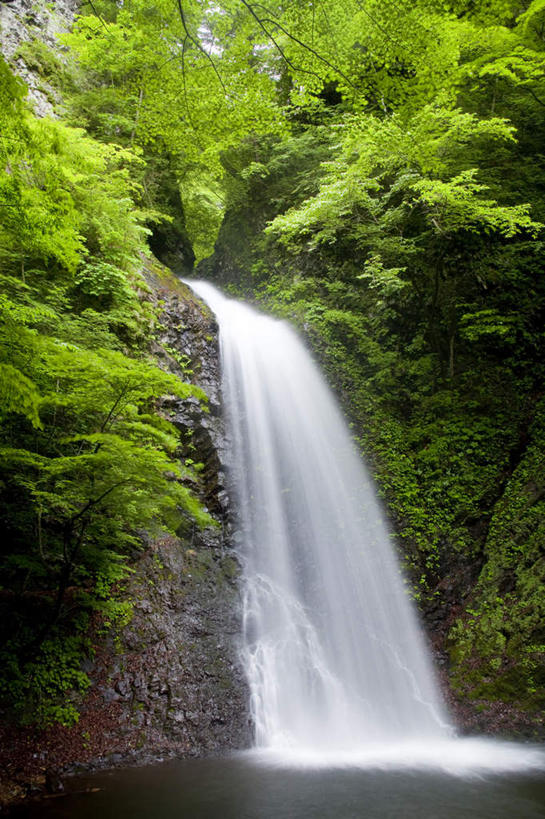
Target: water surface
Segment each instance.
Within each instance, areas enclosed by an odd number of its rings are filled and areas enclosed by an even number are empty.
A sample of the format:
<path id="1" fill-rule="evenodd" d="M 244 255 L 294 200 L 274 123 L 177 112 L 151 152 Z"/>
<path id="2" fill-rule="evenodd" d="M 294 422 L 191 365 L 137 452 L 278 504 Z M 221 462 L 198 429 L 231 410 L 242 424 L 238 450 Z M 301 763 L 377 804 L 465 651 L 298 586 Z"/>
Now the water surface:
<path id="1" fill-rule="evenodd" d="M 474 777 L 454 776 L 436 771 L 392 771 L 349 768 L 318 769 L 281 767 L 259 763 L 242 755 L 234 758 L 181 761 L 79 777 L 69 781 L 70 789 L 101 788 L 98 792 L 76 794 L 52 798 L 16 812 L 15 816 L 27 819 L 216 819 L 467 819 L 542 819 L 545 815 L 545 776 L 541 774 L 507 773 Z"/>

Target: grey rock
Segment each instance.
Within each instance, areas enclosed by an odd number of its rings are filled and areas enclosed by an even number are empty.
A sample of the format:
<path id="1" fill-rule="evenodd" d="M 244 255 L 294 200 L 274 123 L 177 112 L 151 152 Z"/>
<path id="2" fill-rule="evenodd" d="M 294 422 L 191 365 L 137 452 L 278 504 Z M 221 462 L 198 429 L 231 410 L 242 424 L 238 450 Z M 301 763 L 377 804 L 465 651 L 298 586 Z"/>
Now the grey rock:
<path id="1" fill-rule="evenodd" d="M 241 605 L 238 581 L 240 569 L 234 548 L 228 480 L 227 447 L 221 412 L 204 412 L 198 400 L 191 398 L 183 400 L 170 396 L 161 401 L 161 411 L 191 443 L 181 454 L 205 465 L 191 485 L 220 526 L 201 531 L 188 520 L 179 537 L 166 536 L 156 541 L 143 534 L 144 551 L 133 565 L 134 572 L 127 585 L 127 597 L 135 602 L 132 620 L 115 638 L 116 649 L 97 662 L 93 677 L 107 681 L 100 686 L 103 702 L 117 709 L 117 723 L 108 738 L 110 752 L 123 749 L 123 760 L 127 761 L 126 746 L 131 743 L 133 759 L 148 760 L 162 755 L 197 756 L 249 746 L 248 690 L 239 657 Z M 217 326 L 211 315 L 183 286 L 173 291 L 152 281 L 152 297 L 163 302 L 163 316 L 154 350 L 161 367 L 184 377 L 179 355 L 188 355 L 186 376 L 213 397 L 219 408 L 221 395 Z"/>
<path id="2" fill-rule="evenodd" d="M 102 693 L 103 693 L 104 702 L 108 703 L 116 701 L 120 699 L 120 695 L 112 688 L 105 688 Z"/>
<path id="3" fill-rule="evenodd" d="M 37 116 L 55 116 L 55 105 L 61 103 L 56 90 L 18 55 L 18 50 L 22 43 L 38 39 L 53 49 L 62 60 L 62 51 L 58 38 L 59 34 L 70 29 L 79 4 L 77 0 L 55 0 L 54 4 L 39 0 L 14 0 L 9 3 L 0 3 L 0 51 L 19 77 L 24 80 L 28 87 L 28 97 Z"/>

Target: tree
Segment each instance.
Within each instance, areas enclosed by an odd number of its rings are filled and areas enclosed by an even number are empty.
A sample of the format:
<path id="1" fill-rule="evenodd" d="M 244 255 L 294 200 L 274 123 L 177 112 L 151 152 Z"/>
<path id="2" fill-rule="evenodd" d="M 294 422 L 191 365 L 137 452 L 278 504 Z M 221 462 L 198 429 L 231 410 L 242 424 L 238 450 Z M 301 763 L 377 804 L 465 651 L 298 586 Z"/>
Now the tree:
<path id="1" fill-rule="evenodd" d="M 84 690 L 88 682 L 80 663 L 90 649 L 88 630 L 91 616 L 100 614 L 103 624 L 128 615 L 129 607 L 115 596 L 117 586 L 130 570 L 130 558 L 141 545 L 141 533 L 176 532 L 186 519 L 208 526 L 212 520 L 187 487 L 188 470 L 180 466 L 182 446 L 175 428 L 158 413 L 158 399 L 166 394 L 207 400 L 199 389 L 159 369 L 147 353 L 156 318 L 145 296 L 147 286 L 139 271 L 145 254 L 143 221 L 147 215 L 137 211 L 133 202 L 138 190 L 131 171 L 139 159 L 126 148 L 99 143 L 79 130 L 51 120 L 37 120 L 25 109 L 23 89 L 0 60 L 0 123 L 4 126 L 0 143 L 0 274 L 3 292 L 0 296 L 0 514 L 4 548 L 0 564 L 1 655 L 3 702 L 25 719 L 41 722 L 76 720 L 77 708 L 65 695 L 70 688 Z"/>

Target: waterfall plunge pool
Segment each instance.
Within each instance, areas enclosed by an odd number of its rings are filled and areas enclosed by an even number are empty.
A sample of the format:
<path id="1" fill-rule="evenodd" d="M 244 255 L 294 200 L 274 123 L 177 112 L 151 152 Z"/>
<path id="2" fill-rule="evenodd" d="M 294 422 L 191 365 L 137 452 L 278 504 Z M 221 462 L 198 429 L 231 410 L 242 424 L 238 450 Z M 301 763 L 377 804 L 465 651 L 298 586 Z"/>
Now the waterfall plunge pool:
<path id="1" fill-rule="evenodd" d="M 125 769 L 76 777 L 66 782 L 69 793 L 25 805 L 13 812 L 20 819 L 215 819 L 465 819 L 542 819 L 545 814 L 545 771 L 516 768 L 544 758 L 537 747 L 458 739 L 455 758 L 449 758 L 448 748 L 436 749 L 435 763 L 446 768 L 393 768 L 376 760 L 372 767 L 357 767 L 356 760 L 344 767 L 315 767 L 291 762 L 289 767 L 251 752 L 218 759 L 176 761 L 140 768 Z M 466 744 L 466 759 L 472 766 L 472 774 L 468 774 L 460 749 Z M 490 769 L 496 763 L 499 767 L 494 774 Z"/>

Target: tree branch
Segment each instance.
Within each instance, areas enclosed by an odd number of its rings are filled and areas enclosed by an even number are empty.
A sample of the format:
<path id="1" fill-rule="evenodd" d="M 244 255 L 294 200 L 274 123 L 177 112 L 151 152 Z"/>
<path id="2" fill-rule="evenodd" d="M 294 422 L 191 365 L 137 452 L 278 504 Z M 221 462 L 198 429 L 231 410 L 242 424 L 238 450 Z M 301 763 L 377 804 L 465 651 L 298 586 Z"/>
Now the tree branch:
<path id="1" fill-rule="evenodd" d="M 177 0 L 178 8 L 181 20 L 186 36 L 207 59 L 210 63 L 223 91 L 227 96 L 227 91 L 222 79 L 212 58 L 204 48 L 197 38 L 192 35 L 188 29 L 186 20 L 181 0 Z"/>
<path id="2" fill-rule="evenodd" d="M 291 61 L 286 55 L 283 50 L 272 35 L 265 26 L 263 21 L 256 13 L 253 7 L 245 0 L 240 0 L 254 18 L 260 27 L 272 42 L 286 63 L 288 65 L 295 71 L 300 70 L 305 72 L 303 73 L 308 73 L 313 74 L 314 72 L 303 70 L 305 69 L 297 69 Z"/>
<path id="3" fill-rule="evenodd" d="M 111 486 L 96 498 L 91 498 L 78 513 L 74 514 L 70 519 L 69 523 L 73 527 L 74 522 L 80 518 L 93 507 L 97 505 L 109 495 L 113 491 L 121 485 L 128 483 L 128 480 L 121 480 Z"/>
<path id="4" fill-rule="evenodd" d="M 542 106 L 545 107 L 545 102 L 544 102 L 539 98 L 537 96 L 533 90 L 529 87 L 527 86 L 526 88 L 530 94 L 534 99 L 537 102 Z"/>
<path id="5" fill-rule="evenodd" d="M 86 2 L 82 4 L 85 5 L 89 5 L 95 15 L 99 20 L 103 27 L 107 30 L 108 30 L 108 25 L 96 9 L 92 0 L 86 0 Z"/>
<path id="6" fill-rule="evenodd" d="M 316 58 L 342 77 L 351 87 L 355 87 L 351 80 L 337 67 L 331 63 L 325 58 L 320 55 L 315 49 L 305 43 L 294 35 L 293 35 L 279 23 L 270 19 L 265 19 L 263 22 L 272 24 L 279 28 L 284 34 L 303 48 L 313 54 Z M 245 3 L 246 6 L 245 0 L 240 0 Z M 298 71 L 303 69 L 294 69 Z M 315 72 L 307 72 L 311 74 Z"/>

